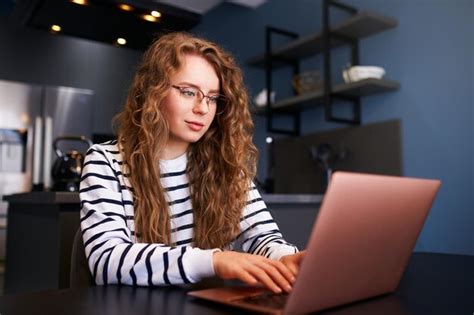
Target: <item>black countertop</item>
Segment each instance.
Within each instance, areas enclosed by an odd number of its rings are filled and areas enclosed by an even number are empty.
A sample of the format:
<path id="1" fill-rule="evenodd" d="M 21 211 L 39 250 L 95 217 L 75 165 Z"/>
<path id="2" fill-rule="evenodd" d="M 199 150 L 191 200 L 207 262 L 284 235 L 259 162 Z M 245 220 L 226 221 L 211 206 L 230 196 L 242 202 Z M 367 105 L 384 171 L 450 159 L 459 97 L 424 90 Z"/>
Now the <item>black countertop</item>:
<path id="1" fill-rule="evenodd" d="M 80 201 L 78 192 L 66 192 L 44 191 L 39 191 L 37 192 L 31 192 L 15 194 L 3 196 L 3 200 L 10 203 L 31 204 L 70 204 L 79 203 Z"/>
<path id="2" fill-rule="evenodd" d="M 271 204 L 320 204 L 322 201 L 324 195 L 316 194 L 262 194 L 262 198 L 266 203 Z"/>
<path id="3" fill-rule="evenodd" d="M 67 203 L 79 203 L 80 201 L 78 192 L 71 192 L 40 191 L 36 192 L 21 193 L 2 197 L 4 201 L 15 203 L 31 203 L 38 204 Z M 310 194 L 262 194 L 262 199 L 269 204 L 320 204 L 324 195 Z"/>

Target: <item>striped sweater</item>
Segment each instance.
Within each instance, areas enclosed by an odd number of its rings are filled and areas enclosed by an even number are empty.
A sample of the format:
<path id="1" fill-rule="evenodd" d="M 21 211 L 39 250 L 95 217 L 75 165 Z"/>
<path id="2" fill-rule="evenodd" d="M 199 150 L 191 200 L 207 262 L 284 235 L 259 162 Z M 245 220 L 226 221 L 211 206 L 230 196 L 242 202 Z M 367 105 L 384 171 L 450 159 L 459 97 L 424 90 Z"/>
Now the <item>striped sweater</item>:
<path id="1" fill-rule="evenodd" d="M 186 154 L 172 160 L 160 160 L 161 183 L 166 193 L 166 199 L 169 205 L 171 226 L 171 240 L 175 246 L 160 244 L 140 243 L 135 236 L 133 199 L 129 179 L 122 172 L 122 157 L 115 140 L 106 143 L 93 145 L 86 154 L 80 188 L 81 210 L 81 226 L 88 266 L 97 284 L 121 284 L 147 286 L 192 283 L 214 275 L 212 255 L 217 249 L 201 249 L 193 246 L 193 217 L 188 178 L 186 172 L 187 158 Z M 296 247 L 285 241 L 271 215 L 256 188 L 252 185 L 249 190 L 247 206 L 243 210 L 240 225 L 241 232 L 236 239 L 246 252 L 265 256 L 272 259 L 278 259 L 284 255 L 292 254 L 297 251 Z M 227 247 L 233 248 L 235 241 Z"/>

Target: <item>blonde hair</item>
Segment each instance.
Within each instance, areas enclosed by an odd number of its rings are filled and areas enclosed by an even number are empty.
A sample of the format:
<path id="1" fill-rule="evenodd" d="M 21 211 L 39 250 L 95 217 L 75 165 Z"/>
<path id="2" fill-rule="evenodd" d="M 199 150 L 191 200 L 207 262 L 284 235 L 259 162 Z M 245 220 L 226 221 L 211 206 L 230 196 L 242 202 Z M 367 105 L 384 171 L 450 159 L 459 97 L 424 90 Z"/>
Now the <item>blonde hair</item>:
<path id="1" fill-rule="evenodd" d="M 158 162 L 167 142 L 169 134 L 168 126 L 160 109 L 160 105 L 170 89 L 170 75 L 181 68 L 185 54 L 193 54 L 205 58 L 213 67 L 220 81 L 220 93 L 225 95 L 229 100 L 221 114 L 216 115 L 209 129 L 199 141 L 191 144 L 188 150 L 188 162 L 187 173 L 189 178 L 194 220 L 194 246 L 201 248 L 225 248 L 239 233 L 240 218 L 247 201 L 247 193 L 256 171 L 257 150 L 252 141 L 253 125 L 248 106 L 248 95 L 244 85 L 241 71 L 230 54 L 212 42 L 184 33 L 171 33 L 158 38 L 145 53 L 129 91 L 124 110 L 115 117 L 118 137 L 124 160 L 124 173 L 129 173 L 129 179 L 133 188 L 136 234 L 141 241 L 171 245 L 170 236 L 171 231 L 169 209 L 165 196 L 165 192 L 160 182 L 160 170 Z"/>

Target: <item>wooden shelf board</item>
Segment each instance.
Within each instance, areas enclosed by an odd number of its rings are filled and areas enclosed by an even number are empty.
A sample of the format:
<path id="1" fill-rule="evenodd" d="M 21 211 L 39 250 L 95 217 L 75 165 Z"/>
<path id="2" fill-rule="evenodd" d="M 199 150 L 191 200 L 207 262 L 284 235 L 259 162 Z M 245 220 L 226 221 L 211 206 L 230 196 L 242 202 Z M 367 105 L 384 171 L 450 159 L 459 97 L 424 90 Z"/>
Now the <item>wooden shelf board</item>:
<path id="1" fill-rule="evenodd" d="M 397 26 L 397 20 L 393 18 L 381 15 L 377 13 L 369 11 L 363 11 L 343 21 L 331 28 L 331 32 L 355 39 L 364 38 Z M 288 64 L 288 62 L 294 61 L 321 53 L 324 47 L 323 42 L 323 35 L 321 31 L 295 40 L 282 47 L 275 49 L 273 52 L 272 66 L 275 68 L 281 67 Z M 264 54 L 251 58 L 247 63 L 252 66 L 261 67 L 266 67 Z M 340 40 L 333 38 L 331 41 L 332 48 L 347 44 Z"/>
<path id="2" fill-rule="evenodd" d="M 344 96 L 366 96 L 386 92 L 398 90 L 400 86 L 399 82 L 383 79 L 367 79 L 346 84 L 341 84 L 333 86 L 332 92 L 335 96 L 339 95 Z M 316 91 L 290 97 L 276 102 L 273 106 L 274 111 L 281 112 L 290 112 L 295 110 L 299 110 L 310 105 L 314 105 L 314 102 L 322 102 L 324 95 L 323 90 L 318 90 Z M 251 110 L 257 114 L 265 114 L 265 106 Z"/>

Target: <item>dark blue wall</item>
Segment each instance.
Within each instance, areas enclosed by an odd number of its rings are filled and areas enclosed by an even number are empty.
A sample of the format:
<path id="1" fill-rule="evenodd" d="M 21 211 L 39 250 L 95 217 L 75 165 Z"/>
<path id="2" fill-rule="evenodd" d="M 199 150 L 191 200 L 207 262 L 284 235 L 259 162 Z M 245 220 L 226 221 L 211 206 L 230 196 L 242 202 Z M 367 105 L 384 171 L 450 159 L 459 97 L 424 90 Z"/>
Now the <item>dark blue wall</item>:
<path id="1" fill-rule="evenodd" d="M 399 21 L 399 27 L 360 41 L 360 64 L 383 66 L 387 71 L 387 78 L 401 82 L 401 91 L 363 98 L 362 118 L 364 123 L 398 119 L 402 120 L 402 132 L 404 175 L 410 176 L 442 179 L 443 185 L 417 245 L 417 250 L 453 253 L 474 254 L 473 143 L 472 139 L 474 70 L 474 3 L 469 0 L 415 0 L 382 1 L 378 0 L 348 0 L 344 3 L 352 4 L 362 10 L 370 10 L 394 17 Z M 232 52 L 244 69 L 246 83 L 252 95 L 264 88 L 264 71 L 245 66 L 245 60 L 264 52 L 264 28 L 267 24 L 286 29 L 305 35 L 321 29 L 321 1 L 307 0 L 291 1 L 270 1 L 254 10 L 227 4 L 222 5 L 207 14 L 200 25 L 193 31 L 218 42 Z M 321 108 L 304 111 L 302 128 L 305 133 L 344 126 L 324 122 Z M 266 135 L 264 117 L 255 117 L 256 129 L 255 140 L 262 153 L 259 165 L 259 178 L 265 178 L 265 163 L 264 140 Z M 276 91 L 280 96 L 288 93 L 290 73 L 288 69 L 274 73 Z M 336 61 L 332 64 L 334 81 L 341 81 L 340 70 L 348 59 L 348 50 L 341 49 L 334 52 Z M 320 67 L 320 59 L 314 58 L 303 63 L 303 70 Z M 335 14 L 334 21 L 342 17 Z"/>

